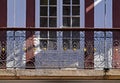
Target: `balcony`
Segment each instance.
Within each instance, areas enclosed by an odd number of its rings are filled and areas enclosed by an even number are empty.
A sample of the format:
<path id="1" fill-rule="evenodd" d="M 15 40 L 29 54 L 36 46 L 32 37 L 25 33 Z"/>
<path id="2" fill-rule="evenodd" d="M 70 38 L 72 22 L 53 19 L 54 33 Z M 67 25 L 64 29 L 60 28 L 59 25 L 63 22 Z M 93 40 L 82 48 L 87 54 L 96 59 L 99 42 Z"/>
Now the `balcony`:
<path id="1" fill-rule="evenodd" d="M 12 79 L 19 77 L 18 79 L 24 79 L 24 76 L 29 76 L 26 79 L 36 76 L 41 79 L 45 79 L 47 76 L 50 80 L 51 78 L 52 77 L 57 79 L 61 79 L 61 76 L 66 77 L 66 80 L 69 76 L 70 77 L 74 79 L 78 78 L 79 79 L 83 79 L 81 78 L 88 79 L 90 77 L 94 79 L 113 79 L 115 75 L 116 76 L 119 76 L 115 78 L 120 78 L 119 73 L 120 63 L 119 58 L 120 60 L 120 42 L 119 31 L 120 29 L 116 28 L 63 28 L 0 28 L 0 34 L 3 34 L 0 38 L 1 43 L 0 44 L 0 69 L 1 67 L 0 73 L 1 71 L 0 76 L 5 76 L 9 78 L 9 74 L 13 77 Z M 111 76 L 110 78 L 105 76 Z M 98 78 L 95 77 L 97 76 Z"/>

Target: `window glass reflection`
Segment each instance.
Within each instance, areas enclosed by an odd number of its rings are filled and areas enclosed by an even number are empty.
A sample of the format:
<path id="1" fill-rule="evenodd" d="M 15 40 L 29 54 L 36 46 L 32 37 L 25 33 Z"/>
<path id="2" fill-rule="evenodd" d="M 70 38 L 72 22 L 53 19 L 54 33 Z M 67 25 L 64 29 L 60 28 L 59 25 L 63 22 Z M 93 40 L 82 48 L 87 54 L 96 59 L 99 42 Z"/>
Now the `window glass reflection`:
<path id="1" fill-rule="evenodd" d="M 56 18 L 50 18 L 49 21 L 49 27 L 57 27 Z"/>
<path id="2" fill-rule="evenodd" d="M 63 4 L 70 4 L 70 0 L 63 0 Z"/>
<path id="3" fill-rule="evenodd" d="M 47 27 L 48 25 L 48 18 L 44 17 L 41 17 L 40 20 L 40 27 Z"/>
<path id="4" fill-rule="evenodd" d="M 56 16 L 57 14 L 56 7 L 50 7 L 50 13 L 49 11 L 50 16 Z"/>
<path id="5" fill-rule="evenodd" d="M 80 25 L 80 18 L 78 17 L 72 17 L 72 27 L 79 27 Z"/>
<path id="6" fill-rule="evenodd" d="M 47 5 L 48 4 L 48 0 L 40 0 L 40 5 Z"/>
<path id="7" fill-rule="evenodd" d="M 80 4 L 80 0 L 72 0 L 72 4 Z"/>
<path id="8" fill-rule="evenodd" d="M 70 15 L 70 6 L 63 6 L 63 15 Z"/>
<path id="9" fill-rule="evenodd" d="M 49 4 L 52 5 L 57 5 L 57 0 L 49 0 Z"/>
<path id="10" fill-rule="evenodd" d="M 72 6 L 72 15 L 80 15 L 80 6 Z"/>
<path id="11" fill-rule="evenodd" d="M 48 11 L 47 5 L 46 7 L 40 7 L 40 16 L 47 16 L 48 14 L 47 10 Z"/>
<path id="12" fill-rule="evenodd" d="M 70 17 L 64 17 L 63 20 L 63 26 L 68 27 L 70 27 Z"/>

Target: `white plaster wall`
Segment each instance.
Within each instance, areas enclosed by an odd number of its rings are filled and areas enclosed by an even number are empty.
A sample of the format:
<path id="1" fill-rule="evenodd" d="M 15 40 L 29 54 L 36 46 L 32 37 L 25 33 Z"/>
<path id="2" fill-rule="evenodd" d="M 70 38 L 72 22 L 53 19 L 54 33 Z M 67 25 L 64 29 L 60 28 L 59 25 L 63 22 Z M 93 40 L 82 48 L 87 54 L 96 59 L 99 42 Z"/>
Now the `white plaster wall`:
<path id="1" fill-rule="evenodd" d="M 95 42 L 94 44 L 96 51 L 94 55 L 94 59 L 95 57 L 94 62 L 95 63 L 94 67 L 103 67 L 101 68 L 107 67 L 111 67 L 112 57 L 112 34 L 111 32 L 103 33 L 105 32 L 99 32 L 95 33 L 95 35 L 96 36 L 100 37 L 98 36 L 104 37 L 105 35 L 109 37 L 111 37 L 111 38 L 105 38 L 107 39 L 101 38 L 96 38 L 94 42 Z M 95 8 L 94 6 L 94 13 L 95 11 L 94 16 L 94 25 L 95 23 L 94 27 L 97 28 L 112 28 L 112 0 L 94 0 L 95 3 L 94 4 Z M 100 68 L 95 68 L 98 69 L 102 69 Z M 107 62 L 108 60 L 109 62 L 109 63 Z"/>
<path id="2" fill-rule="evenodd" d="M 7 33 L 7 67 L 10 68 L 14 67 L 18 68 L 22 67 L 20 68 L 25 68 L 25 54 L 24 50 L 25 46 L 25 32 L 21 31 L 15 31 L 17 32 L 10 31 L 8 32 Z M 10 27 L 25 27 L 26 22 L 25 18 L 26 20 L 26 1 L 24 0 L 8 0 L 8 9 L 7 13 L 8 12 L 7 18 L 8 18 L 7 25 L 8 29 Z"/>

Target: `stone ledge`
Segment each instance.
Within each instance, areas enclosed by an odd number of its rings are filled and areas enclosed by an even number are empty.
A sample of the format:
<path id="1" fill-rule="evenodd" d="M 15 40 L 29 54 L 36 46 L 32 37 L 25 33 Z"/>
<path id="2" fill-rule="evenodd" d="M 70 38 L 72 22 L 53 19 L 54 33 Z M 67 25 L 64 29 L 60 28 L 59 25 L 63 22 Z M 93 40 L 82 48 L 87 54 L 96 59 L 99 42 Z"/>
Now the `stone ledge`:
<path id="1" fill-rule="evenodd" d="M 10 69 L 12 70 L 4 69 L 0 69 L 0 76 L 15 76 L 16 72 L 16 70 Z"/>
<path id="2" fill-rule="evenodd" d="M 17 74 L 17 76 L 103 76 L 104 75 L 103 71 L 99 70 L 60 70 L 52 69 L 48 69 L 40 70 L 42 69 L 38 70 L 37 69 L 35 70 L 16 70 Z"/>
<path id="3" fill-rule="evenodd" d="M 102 70 L 86 70 L 82 69 L 78 70 L 67 70 L 51 69 L 0 69 L 0 79 L 12 79 L 16 80 L 17 79 L 80 79 L 82 80 L 89 79 L 93 80 L 102 79 L 100 80 L 105 79 L 120 79 L 120 69 L 111 69 L 107 72 L 105 72 Z"/>

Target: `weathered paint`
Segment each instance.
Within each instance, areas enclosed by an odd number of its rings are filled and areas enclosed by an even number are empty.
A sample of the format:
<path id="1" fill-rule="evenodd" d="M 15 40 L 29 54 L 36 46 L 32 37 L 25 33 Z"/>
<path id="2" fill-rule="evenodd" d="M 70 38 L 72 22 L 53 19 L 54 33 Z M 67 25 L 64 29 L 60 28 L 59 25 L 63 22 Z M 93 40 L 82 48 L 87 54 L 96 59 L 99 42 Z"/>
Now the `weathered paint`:
<path id="1" fill-rule="evenodd" d="M 84 62 L 85 66 L 84 64 L 85 68 L 93 68 L 94 66 L 94 32 L 88 31 L 86 32 L 85 33 L 85 50 L 86 48 L 85 55 L 85 64 Z M 94 26 L 94 0 L 85 0 L 85 27 L 89 28 L 93 28 Z"/>

